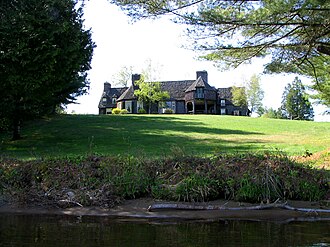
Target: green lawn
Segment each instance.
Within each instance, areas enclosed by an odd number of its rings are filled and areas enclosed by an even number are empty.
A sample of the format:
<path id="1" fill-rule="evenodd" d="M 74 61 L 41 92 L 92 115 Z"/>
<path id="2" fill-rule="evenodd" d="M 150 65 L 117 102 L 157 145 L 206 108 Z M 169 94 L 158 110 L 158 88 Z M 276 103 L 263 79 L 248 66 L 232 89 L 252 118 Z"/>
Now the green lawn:
<path id="1" fill-rule="evenodd" d="M 57 117 L 26 123 L 22 130 L 23 139 L 18 141 L 10 141 L 10 135 L 0 134 L 1 145 L 0 150 L 2 156 L 6 156 L 27 159 L 60 156 L 83 155 L 94 153 L 111 155 L 122 154 L 128 154 L 136 156 L 144 155 L 150 157 L 161 156 L 183 151 L 188 154 L 193 154 L 205 156 L 222 152 L 271 151 L 280 150 L 286 152 L 290 155 L 301 155 L 308 151 L 313 153 L 330 147 L 330 123 L 324 123 L 241 117 L 213 115 L 115 115 L 108 116 L 87 115 L 65 115 Z"/>

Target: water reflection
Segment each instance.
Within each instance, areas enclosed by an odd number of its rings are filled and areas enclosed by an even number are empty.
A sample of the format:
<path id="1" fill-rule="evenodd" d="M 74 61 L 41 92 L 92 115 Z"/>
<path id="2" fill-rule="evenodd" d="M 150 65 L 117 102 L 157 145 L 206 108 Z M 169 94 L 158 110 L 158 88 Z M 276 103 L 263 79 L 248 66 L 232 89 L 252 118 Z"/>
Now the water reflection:
<path id="1" fill-rule="evenodd" d="M 207 223 L 185 222 L 178 223 L 136 222 L 127 222 L 115 220 L 110 218 L 74 217 L 17 215 L 0 215 L 0 246 L 239 246 L 330 246 L 330 221 L 308 222 L 293 222 L 285 224 L 270 222 L 232 221 L 222 221 Z"/>

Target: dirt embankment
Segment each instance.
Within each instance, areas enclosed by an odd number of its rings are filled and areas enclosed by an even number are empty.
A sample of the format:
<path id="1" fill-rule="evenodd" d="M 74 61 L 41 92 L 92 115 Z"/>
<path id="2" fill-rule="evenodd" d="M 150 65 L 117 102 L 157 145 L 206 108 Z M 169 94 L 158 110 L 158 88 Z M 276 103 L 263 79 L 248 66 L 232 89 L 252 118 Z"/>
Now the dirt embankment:
<path id="1" fill-rule="evenodd" d="M 59 159 L 28 161 L 21 161 L 9 159 L 0 159 L 0 213 L 55 214 L 82 216 L 84 215 L 150 219 L 175 219 L 212 220 L 230 218 L 265 220 L 310 219 L 330 219 L 329 207 L 330 191 L 329 186 L 330 170 L 316 169 L 280 154 L 241 154 L 239 155 L 221 155 L 210 158 L 205 158 L 185 156 L 166 158 L 162 160 L 148 160 L 129 157 L 111 157 L 95 156 Z M 324 165 L 330 156 L 328 151 L 315 157 L 305 156 L 303 162 L 307 159 L 315 159 Z M 155 207 L 153 211 L 147 210 L 149 205 L 164 205 Z M 123 200 L 129 198 L 141 198 L 134 200 Z M 313 203 L 304 201 L 318 201 Z M 296 210 L 301 208 L 307 210 Z"/>

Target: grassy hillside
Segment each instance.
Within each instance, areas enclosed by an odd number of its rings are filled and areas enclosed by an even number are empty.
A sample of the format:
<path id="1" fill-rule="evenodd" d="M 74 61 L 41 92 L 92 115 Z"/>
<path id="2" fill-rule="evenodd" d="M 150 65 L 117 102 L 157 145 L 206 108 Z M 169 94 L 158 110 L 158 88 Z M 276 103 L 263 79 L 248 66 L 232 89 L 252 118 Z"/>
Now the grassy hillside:
<path id="1" fill-rule="evenodd" d="M 302 155 L 307 151 L 312 153 L 324 150 L 330 146 L 330 123 L 324 123 L 267 119 L 261 119 L 242 117 L 211 115 L 128 115 L 111 116 L 81 115 L 64 115 L 57 117 L 26 123 L 22 130 L 23 139 L 18 141 L 11 141 L 8 134 L 0 134 L 0 151 L 2 156 L 6 156 L 27 159 L 46 157 L 80 155 L 84 155 L 92 153 L 116 155 L 117 154 L 129 154 L 135 156 L 145 155 L 149 157 L 162 156 L 182 151 L 188 154 L 193 154 L 205 156 L 222 152 L 269 151 L 281 150 L 291 155 Z"/>

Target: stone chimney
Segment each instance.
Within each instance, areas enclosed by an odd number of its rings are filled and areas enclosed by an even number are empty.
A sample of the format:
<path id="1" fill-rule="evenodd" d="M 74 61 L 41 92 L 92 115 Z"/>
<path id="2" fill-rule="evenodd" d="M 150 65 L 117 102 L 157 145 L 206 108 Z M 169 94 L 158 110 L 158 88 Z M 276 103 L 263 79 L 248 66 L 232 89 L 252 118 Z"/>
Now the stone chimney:
<path id="1" fill-rule="evenodd" d="M 107 82 L 105 82 L 104 85 L 104 92 L 106 92 L 110 91 L 111 87 L 111 84 Z"/>
<path id="2" fill-rule="evenodd" d="M 135 90 L 137 87 L 137 85 L 135 85 L 135 82 L 141 79 L 141 75 L 139 74 L 132 74 L 132 84 Z"/>
<path id="3" fill-rule="evenodd" d="M 208 75 L 207 71 L 203 70 L 204 71 L 197 71 L 196 74 L 196 78 L 197 80 L 200 76 L 206 84 L 207 82 L 208 84 Z"/>

